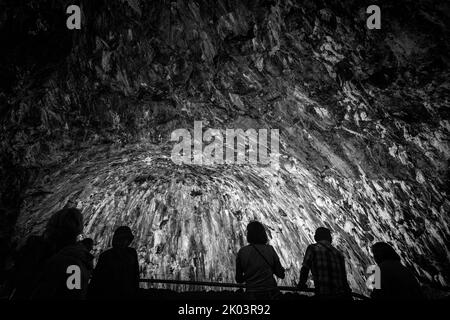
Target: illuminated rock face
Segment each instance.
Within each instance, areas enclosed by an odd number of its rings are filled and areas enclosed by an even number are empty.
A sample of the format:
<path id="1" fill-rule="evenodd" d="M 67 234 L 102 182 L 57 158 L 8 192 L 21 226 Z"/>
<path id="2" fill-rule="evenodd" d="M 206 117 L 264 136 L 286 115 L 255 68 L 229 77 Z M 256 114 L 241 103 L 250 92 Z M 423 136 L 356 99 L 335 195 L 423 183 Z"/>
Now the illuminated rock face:
<path id="1" fill-rule="evenodd" d="M 64 205 L 75 205 L 82 209 L 85 220 L 85 235 L 95 238 L 97 253 L 109 246 L 114 228 L 127 223 L 136 235 L 134 246 L 138 249 L 143 277 L 233 281 L 235 254 L 245 242 L 245 226 L 255 218 L 267 225 L 270 239 L 288 272 L 283 284 L 292 285 L 296 282 L 305 249 L 312 239 L 315 228 L 325 225 L 333 230 L 334 242 L 347 258 L 348 278 L 354 291 L 366 293 L 364 270 L 372 263 L 369 248 L 376 241 L 391 241 L 404 261 L 423 282 L 448 285 L 450 281 L 448 170 L 450 124 L 448 114 L 449 93 L 448 20 L 441 20 L 438 10 L 447 10 L 444 4 L 402 6 L 402 1 L 383 10 L 383 29 L 371 32 L 365 29 L 365 7 L 355 3 L 305 1 L 302 7 L 288 1 L 216 2 L 212 5 L 199 1 L 146 4 L 138 1 L 107 3 L 97 8 L 86 6 L 88 25 L 77 37 L 66 60 L 67 68 L 56 69 L 44 83 L 46 91 L 35 89 L 35 95 L 16 98 L 17 108 L 2 121 L 2 150 L 9 153 L 17 165 L 34 168 L 25 185 L 14 191 L 22 197 L 15 238 L 22 242 L 29 233 L 42 231 L 49 216 Z M 250 165 L 175 165 L 171 160 L 170 132 L 179 128 L 193 129 L 194 120 L 201 120 L 206 128 L 280 129 L 280 169 Z M 2 162 L 2 173 L 10 175 Z"/>

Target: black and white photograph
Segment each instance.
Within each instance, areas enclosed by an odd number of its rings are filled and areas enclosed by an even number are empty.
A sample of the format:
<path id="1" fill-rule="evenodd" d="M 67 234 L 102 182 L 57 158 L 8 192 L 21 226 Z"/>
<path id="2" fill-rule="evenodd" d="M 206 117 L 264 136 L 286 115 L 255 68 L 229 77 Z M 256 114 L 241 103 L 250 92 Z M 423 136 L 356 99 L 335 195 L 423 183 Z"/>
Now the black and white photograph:
<path id="1" fill-rule="evenodd" d="M 202 319 L 287 318 L 281 314 L 312 306 L 324 312 L 333 305 L 355 306 L 369 314 L 376 304 L 411 305 L 422 302 L 448 304 L 450 297 L 450 0 L 4 0 L 0 0 L 0 301 L 4 304 L 37 301 L 41 304 L 58 305 L 57 301 L 114 306 L 114 301 L 127 301 L 161 314 L 158 318 Z"/>

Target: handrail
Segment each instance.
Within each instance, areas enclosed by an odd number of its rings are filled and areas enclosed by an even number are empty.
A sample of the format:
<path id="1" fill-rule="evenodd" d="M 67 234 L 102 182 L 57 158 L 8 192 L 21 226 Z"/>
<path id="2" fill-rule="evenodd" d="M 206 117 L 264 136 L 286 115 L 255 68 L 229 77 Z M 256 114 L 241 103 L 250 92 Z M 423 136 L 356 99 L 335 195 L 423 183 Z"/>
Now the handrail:
<path id="1" fill-rule="evenodd" d="M 175 284 L 196 285 L 202 286 L 221 287 L 241 288 L 245 288 L 244 284 L 231 283 L 219 282 L 197 281 L 187 280 L 179 280 L 157 279 L 140 279 L 140 282 L 151 283 Z M 315 288 L 302 288 L 286 286 L 277 286 L 282 291 L 308 292 L 313 293 Z M 356 298 L 363 300 L 368 300 L 369 298 L 363 295 L 356 293 L 352 292 L 351 295 Z"/>

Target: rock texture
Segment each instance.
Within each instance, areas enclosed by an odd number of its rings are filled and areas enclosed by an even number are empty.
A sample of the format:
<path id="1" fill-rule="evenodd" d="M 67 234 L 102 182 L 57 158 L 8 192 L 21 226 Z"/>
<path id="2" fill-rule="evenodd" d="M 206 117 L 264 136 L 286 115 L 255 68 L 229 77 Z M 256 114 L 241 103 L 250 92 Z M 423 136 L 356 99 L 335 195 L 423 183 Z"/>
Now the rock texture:
<path id="1" fill-rule="evenodd" d="M 374 241 L 392 241 L 404 261 L 424 283 L 447 287 L 450 281 L 449 178 L 449 45 L 450 7 L 446 1 L 382 1 L 382 30 L 366 29 L 366 1 L 222 1 L 80 1 L 84 17 L 81 31 L 72 32 L 65 29 L 65 1 L 32 1 L 14 7 L 11 3 L 0 19 L 0 26 L 6 49 L 2 54 L 1 127 L 1 201 L 3 234 L 20 244 L 29 234 L 41 232 L 50 214 L 67 205 L 76 205 L 84 211 L 86 235 L 95 238 L 97 253 L 108 246 L 115 227 L 128 223 L 136 234 L 134 245 L 139 253 L 143 277 L 152 277 L 228 281 L 233 281 L 235 252 L 245 243 L 245 224 L 255 218 L 267 225 L 271 240 L 288 272 L 283 284 L 290 285 L 297 279 L 302 257 L 316 227 L 326 225 L 334 231 L 336 245 L 346 254 L 350 285 L 357 292 L 367 293 L 364 273 L 371 260 L 369 248 Z M 202 120 L 205 128 L 271 128 L 280 129 L 280 169 L 250 165 L 176 166 L 170 159 L 170 133 L 177 128 L 193 129 L 194 120 Z M 25 18 L 16 19 L 20 11 Z"/>

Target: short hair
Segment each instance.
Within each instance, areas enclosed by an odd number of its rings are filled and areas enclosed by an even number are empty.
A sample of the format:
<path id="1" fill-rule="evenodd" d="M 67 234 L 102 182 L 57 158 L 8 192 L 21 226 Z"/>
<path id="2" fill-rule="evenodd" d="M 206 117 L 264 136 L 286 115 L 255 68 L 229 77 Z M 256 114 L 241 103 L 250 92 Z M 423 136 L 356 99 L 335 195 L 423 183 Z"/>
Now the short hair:
<path id="1" fill-rule="evenodd" d="M 247 226 L 247 239 L 248 243 L 253 244 L 267 244 L 268 240 L 268 239 L 265 228 L 260 222 L 256 221 L 251 221 Z"/>
<path id="2" fill-rule="evenodd" d="M 377 242 L 371 247 L 372 253 L 377 264 L 379 264 L 385 261 L 389 260 L 400 261 L 400 257 L 396 252 L 392 246 L 385 242 Z"/>
<path id="3" fill-rule="evenodd" d="M 328 228 L 322 227 L 320 227 L 316 229 L 314 237 L 315 241 L 318 242 L 324 240 L 331 242 L 332 241 L 331 232 Z"/>

